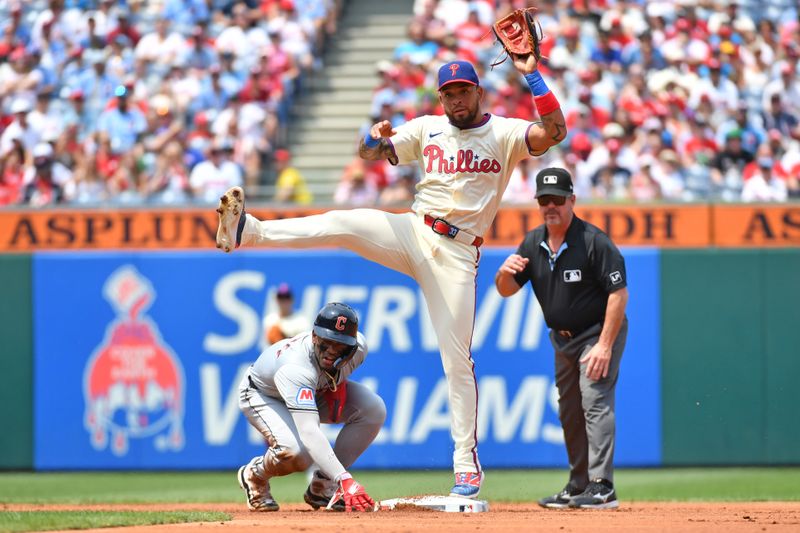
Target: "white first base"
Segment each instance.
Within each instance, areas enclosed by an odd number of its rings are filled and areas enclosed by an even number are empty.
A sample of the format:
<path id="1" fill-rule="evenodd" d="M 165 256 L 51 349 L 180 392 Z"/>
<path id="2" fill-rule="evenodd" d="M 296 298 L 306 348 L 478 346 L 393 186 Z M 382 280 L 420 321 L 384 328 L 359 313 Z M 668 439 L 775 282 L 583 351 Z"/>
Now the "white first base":
<path id="1" fill-rule="evenodd" d="M 379 502 L 380 510 L 392 510 L 401 505 L 411 505 L 438 511 L 447 512 L 474 513 L 487 512 L 489 508 L 488 502 L 484 500 L 477 500 L 456 496 L 450 496 L 430 495 L 426 496 L 403 498 L 398 498 L 383 500 Z"/>

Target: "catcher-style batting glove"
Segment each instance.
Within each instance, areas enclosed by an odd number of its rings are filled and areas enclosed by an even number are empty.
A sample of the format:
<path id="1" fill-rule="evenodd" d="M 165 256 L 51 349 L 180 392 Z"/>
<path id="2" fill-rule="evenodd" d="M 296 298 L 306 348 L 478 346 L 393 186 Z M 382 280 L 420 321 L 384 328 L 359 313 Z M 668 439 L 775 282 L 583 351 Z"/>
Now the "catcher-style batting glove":
<path id="1" fill-rule="evenodd" d="M 339 486 L 328 504 L 327 509 L 331 509 L 334 503 L 341 498 L 344 500 L 346 512 L 359 511 L 373 511 L 375 508 L 375 502 L 366 492 L 363 486 L 356 482 L 349 473 L 346 472 L 339 477 Z"/>

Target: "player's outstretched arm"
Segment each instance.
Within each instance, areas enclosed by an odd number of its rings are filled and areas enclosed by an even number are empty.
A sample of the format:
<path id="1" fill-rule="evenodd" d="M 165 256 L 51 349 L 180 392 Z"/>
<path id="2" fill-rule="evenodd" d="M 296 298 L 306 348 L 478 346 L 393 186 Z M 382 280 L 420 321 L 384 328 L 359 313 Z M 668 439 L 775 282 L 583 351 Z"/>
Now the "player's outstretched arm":
<path id="1" fill-rule="evenodd" d="M 290 411 L 292 418 L 295 423 L 300 440 L 313 461 L 329 478 L 335 479 L 347 471 L 337 457 L 320 426 L 320 419 L 317 411 Z"/>
<path id="2" fill-rule="evenodd" d="M 551 147 L 561 142 L 566 136 L 567 130 L 564 116 L 559 103 L 554 94 L 550 91 L 538 70 L 538 61 L 532 53 L 526 56 L 513 56 L 514 65 L 520 73 L 524 76 L 533 96 L 535 104 L 541 118 L 541 123 L 537 123 L 528 130 L 528 142 L 533 154 L 538 155 L 544 152 Z"/>
<path id="3" fill-rule="evenodd" d="M 389 142 L 385 140 L 397 133 L 388 120 L 384 120 L 373 125 L 365 137 L 360 141 L 359 150 L 359 155 L 362 159 L 369 160 L 373 160 L 388 159 L 390 163 L 397 164 L 397 159 Z"/>
<path id="4" fill-rule="evenodd" d="M 341 463 L 321 429 L 319 414 L 315 411 L 290 411 L 292 418 L 295 423 L 300 440 L 313 461 L 325 475 L 339 483 L 339 487 L 328 505 L 329 509 L 340 497 L 344 500 L 346 511 L 373 511 L 375 507 L 375 502 L 367 493 L 363 486 L 356 482 Z"/>

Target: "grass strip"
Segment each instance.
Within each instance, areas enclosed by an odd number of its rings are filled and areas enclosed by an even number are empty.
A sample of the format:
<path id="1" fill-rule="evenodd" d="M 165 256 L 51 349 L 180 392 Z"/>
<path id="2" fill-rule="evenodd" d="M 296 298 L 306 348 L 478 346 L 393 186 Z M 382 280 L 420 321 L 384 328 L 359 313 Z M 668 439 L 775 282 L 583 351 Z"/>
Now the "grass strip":
<path id="1" fill-rule="evenodd" d="M 0 532 L 17 532 L 74 529 L 170 524 L 193 522 L 221 522 L 231 520 L 230 514 L 218 512 L 184 511 L 167 511 L 163 512 L 149 511 L 85 511 L 0 511 Z"/>
<path id="2" fill-rule="evenodd" d="M 0 473 L 0 501 L 6 503 L 51 503 L 74 504 L 105 503 L 186 503 L 231 502 L 244 504 L 244 495 L 236 481 L 235 470 L 221 472 L 77 472 L 55 473 Z M 617 469 L 615 482 L 619 498 L 628 501 L 800 501 L 800 467 L 752 468 L 716 468 Z M 527 470 L 489 470 L 481 494 L 482 498 L 495 501 L 528 502 L 559 491 L 567 482 L 567 470 L 531 469 Z M 426 494 L 446 494 L 453 483 L 452 473 L 441 470 L 429 471 L 354 471 L 354 476 L 377 499 Z M 271 479 L 272 495 L 281 503 L 300 503 L 308 482 L 304 473 Z"/>

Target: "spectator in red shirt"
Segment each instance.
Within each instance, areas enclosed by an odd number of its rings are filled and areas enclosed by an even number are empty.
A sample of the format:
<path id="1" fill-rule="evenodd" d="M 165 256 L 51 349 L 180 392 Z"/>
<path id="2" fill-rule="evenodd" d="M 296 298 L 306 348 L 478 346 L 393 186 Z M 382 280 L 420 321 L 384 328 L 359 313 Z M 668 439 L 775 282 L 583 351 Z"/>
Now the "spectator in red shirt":
<path id="1" fill-rule="evenodd" d="M 713 132 L 708 126 L 706 119 L 700 115 L 695 115 L 688 121 L 690 132 L 681 139 L 678 139 L 678 151 L 682 158 L 685 166 L 689 166 L 697 158 L 697 154 L 700 153 L 704 155 L 705 160 L 711 160 L 718 151 L 719 147 L 713 136 Z"/>
<path id="2" fill-rule="evenodd" d="M 15 142 L 12 148 L 6 153 L 0 157 L 0 206 L 14 204 L 18 202 L 20 198 L 20 191 L 22 187 L 24 172 L 25 150 L 19 142 Z"/>
<path id="3" fill-rule="evenodd" d="M 128 10 L 124 8 L 116 9 L 117 20 L 117 24 L 106 36 L 106 42 L 109 44 L 113 42 L 118 35 L 125 35 L 135 47 L 141 37 L 141 35 L 131 23 L 130 20 L 130 14 Z"/>
<path id="4" fill-rule="evenodd" d="M 603 109 L 592 104 L 592 94 L 590 89 L 582 86 L 578 91 L 578 101 L 580 105 L 575 108 L 570 110 L 565 117 L 567 127 L 570 131 L 575 127 L 581 128 L 579 124 L 582 116 L 588 119 L 588 124 L 583 125 L 583 128 L 587 128 L 591 130 L 595 136 L 611 120 L 608 112 Z"/>
<path id="5" fill-rule="evenodd" d="M 280 78 L 274 76 L 257 64 L 250 69 L 250 75 L 239 94 L 239 98 L 244 102 L 274 103 L 281 99 L 283 89 L 281 85 Z"/>
<path id="6" fill-rule="evenodd" d="M 489 36 L 491 35 L 491 28 L 481 23 L 477 10 L 471 10 L 465 23 L 456 28 L 454 34 L 461 47 L 469 49 L 474 53 L 478 50 L 491 46 L 493 41 Z"/>
<path id="7" fill-rule="evenodd" d="M 608 34 L 609 40 L 616 48 L 620 50 L 630 43 L 632 41 L 632 37 L 625 32 L 622 22 L 622 18 L 619 14 L 615 14 L 611 19 Z"/>

